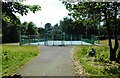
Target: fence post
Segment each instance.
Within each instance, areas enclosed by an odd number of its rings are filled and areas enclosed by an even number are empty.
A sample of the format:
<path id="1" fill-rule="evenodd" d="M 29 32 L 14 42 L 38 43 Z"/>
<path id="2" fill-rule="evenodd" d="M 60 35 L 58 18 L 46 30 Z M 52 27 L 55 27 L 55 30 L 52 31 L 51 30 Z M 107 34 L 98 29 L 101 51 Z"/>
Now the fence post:
<path id="1" fill-rule="evenodd" d="M 48 45 L 48 35 L 47 33 L 46 42 L 47 47 Z"/>
<path id="2" fill-rule="evenodd" d="M 20 41 L 19 45 L 21 46 L 22 45 L 21 38 L 21 34 L 19 34 L 19 43 Z"/>
<path id="3" fill-rule="evenodd" d="M 54 45 L 54 35 L 52 35 L 53 39 L 53 47 Z"/>
<path id="4" fill-rule="evenodd" d="M 45 34 L 44 36 L 44 46 L 45 44 Z"/>
<path id="5" fill-rule="evenodd" d="M 63 42 L 65 46 L 65 42 L 66 34 L 64 34 L 64 42 Z"/>
<path id="6" fill-rule="evenodd" d="M 94 44 L 94 35 L 91 35 L 91 43 Z"/>
<path id="7" fill-rule="evenodd" d="M 71 46 L 72 44 L 72 34 L 71 36 Z"/>
<path id="8" fill-rule="evenodd" d="M 40 41 L 39 40 L 40 35 L 37 35 L 38 44 L 38 46 Z"/>
<path id="9" fill-rule="evenodd" d="M 30 35 L 28 35 L 29 43 L 30 46 Z"/>
<path id="10" fill-rule="evenodd" d="M 82 33 L 81 35 L 81 46 L 82 44 Z"/>

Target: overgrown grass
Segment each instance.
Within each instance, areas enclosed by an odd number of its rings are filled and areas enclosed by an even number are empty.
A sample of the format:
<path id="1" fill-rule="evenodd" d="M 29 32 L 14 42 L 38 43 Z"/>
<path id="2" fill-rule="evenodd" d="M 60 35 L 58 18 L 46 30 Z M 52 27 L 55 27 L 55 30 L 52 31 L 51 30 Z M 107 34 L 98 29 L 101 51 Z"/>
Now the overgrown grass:
<path id="1" fill-rule="evenodd" d="M 22 46 L 8 45 L 2 45 L 2 76 L 12 75 L 13 71 L 14 72 L 23 65 L 31 59 L 36 56 L 37 56 L 37 55 L 39 52 L 39 48 L 36 46 Z"/>
<path id="2" fill-rule="evenodd" d="M 2 46 L 0 44 L 0 78 L 2 75 Z"/>
<path id="3" fill-rule="evenodd" d="M 74 52 L 75 50 L 75 59 L 79 61 L 80 65 L 84 68 L 86 73 L 89 73 L 86 75 L 93 76 L 113 76 L 117 77 L 120 76 L 120 65 L 115 62 L 111 62 L 109 59 L 109 48 L 106 46 L 76 46 Z M 88 53 L 91 48 L 94 48 L 96 52 L 96 55 L 93 57 L 88 56 Z"/>

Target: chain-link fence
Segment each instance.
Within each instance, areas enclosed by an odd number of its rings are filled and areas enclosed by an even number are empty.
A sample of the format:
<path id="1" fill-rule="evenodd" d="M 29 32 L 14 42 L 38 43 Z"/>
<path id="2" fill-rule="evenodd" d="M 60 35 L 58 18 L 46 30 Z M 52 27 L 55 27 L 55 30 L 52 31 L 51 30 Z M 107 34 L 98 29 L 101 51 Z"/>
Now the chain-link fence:
<path id="1" fill-rule="evenodd" d="M 65 45 L 69 43 L 71 46 L 73 43 L 74 42 L 78 43 L 75 41 L 81 41 L 86 42 L 92 44 L 94 44 L 96 39 L 95 40 L 95 36 L 93 35 L 86 35 L 88 36 L 84 35 L 73 35 L 65 34 L 57 35 L 46 34 L 42 35 L 21 35 L 20 38 L 20 45 L 25 44 L 37 43 L 36 44 L 38 43 L 38 45 L 42 45 L 40 44 L 45 45 Z"/>

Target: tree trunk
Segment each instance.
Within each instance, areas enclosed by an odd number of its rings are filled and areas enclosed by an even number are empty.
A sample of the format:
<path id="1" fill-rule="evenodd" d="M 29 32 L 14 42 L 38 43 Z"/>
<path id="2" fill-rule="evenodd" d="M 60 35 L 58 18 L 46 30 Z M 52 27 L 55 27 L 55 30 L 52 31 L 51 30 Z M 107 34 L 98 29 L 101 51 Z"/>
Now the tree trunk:
<path id="1" fill-rule="evenodd" d="M 115 50 L 110 50 L 110 60 L 112 61 L 116 61 L 116 52 L 113 51 Z"/>
<path id="2" fill-rule="evenodd" d="M 115 14 L 114 18 L 115 28 L 114 33 L 115 41 L 114 52 L 116 53 L 119 46 L 117 36 L 117 27 L 118 29 L 117 25 L 117 21 L 116 23 L 117 17 L 117 7 L 115 5 Z M 119 54 L 118 52 L 118 56 L 119 58 Z M 116 61 L 117 61 L 117 60 L 116 59 Z"/>
<path id="3" fill-rule="evenodd" d="M 110 52 L 110 60 L 112 61 L 116 61 L 116 47 L 118 46 L 115 46 L 114 50 L 112 47 L 111 36 L 110 31 L 111 33 L 110 26 L 110 22 L 109 24 L 110 20 L 110 11 L 105 8 L 105 12 L 104 10 L 106 24 L 108 35 L 108 39 Z M 116 40 L 116 42 L 117 42 L 117 41 Z"/>
<path id="4" fill-rule="evenodd" d="M 120 64 L 120 52 L 119 50 L 116 62 Z"/>
<path id="5" fill-rule="evenodd" d="M 117 51 L 119 46 L 117 36 L 117 27 L 118 29 L 117 25 L 117 21 L 116 23 L 117 17 L 117 6 L 115 6 L 114 11 L 115 9 L 114 21 L 115 26 L 114 29 L 115 27 L 114 32 L 114 36 L 115 42 L 114 46 L 115 44 L 113 52 L 116 54 Z M 115 55 L 115 57 L 116 57 L 116 56 Z M 116 61 L 117 61 L 117 60 L 116 59 Z"/>

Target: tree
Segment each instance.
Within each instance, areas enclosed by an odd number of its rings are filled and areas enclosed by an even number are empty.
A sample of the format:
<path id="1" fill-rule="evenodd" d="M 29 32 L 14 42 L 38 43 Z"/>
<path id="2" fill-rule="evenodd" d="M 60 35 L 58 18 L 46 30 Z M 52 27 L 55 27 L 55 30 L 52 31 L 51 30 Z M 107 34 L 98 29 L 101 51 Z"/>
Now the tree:
<path id="1" fill-rule="evenodd" d="M 31 23 L 28 23 L 27 34 L 28 35 L 36 35 L 37 33 L 36 26 L 33 22 L 29 22 Z"/>
<path id="2" fill-rule="evenodd" d="M 72 26 L 73 30 L 73 33 L 71 34 L 78 35 L 82 35 L 80 34 L 85 35 L 85 32 L 83 32 L 87 29 L 86 28 L 81 21 L 74 21 L 73 24 L 73 28 Z"/>
<path id="3" fill-rule="evenodd" d="M 21 28 L 20 32 L 21 30 L 21 35 L 27 35 L 28 23 L 29 25 L 29 23 L 25 21 L 26 22 L 22 23 L 20 30 Z"/>
<path id="4" fill-rule="evenodd" d="M 118 43 L 117 32 L 118 32 L 117 27 L 118 29 L 117 22 L 117 13 L 119 8 L 120 10 L 120 3 L 114 2 L 79 2 L 75 4 L 72 4 L 66 1 L 63 2 L 63 3 L 70 12 L 70 13 L 75 20 L 79 19 L 86 18 L 86 20 L 90 20 L 91 25 L 92 23 L 94 24 L 98 21 L 100 20 L 101 14 L 103 18 L 104 17 L 103 21 L 104 20 L 106 24 L 107 25 L 105 25 L 107 29 L 108 37 L 110 52 L 110 59 L 111 61 L 115 61 L 116 59 L 116 53 L 118 49 L 118 45 L 119 47 Z M 111 41 L 112 37 L 111 31 L 114 31 L 113 35 L 115 44 L 114 43 L 114 47 L 112 47 L 113 45 Z M 113 25 L 111 26 L 110 22 L 112 21 L 113 19 Z M 118 59 L 117 57 L 117 63 L 119 59 L 119 64 L 120 62 L 120 58 Z M 120 54 L 119 52 L 118 54 Z"/>
<path id="5" fill-rule="evenodd" d="M 118 25 L 118 30 L 120 30 L 120 16 L 118 20 L 117 19 Z M 120 39 L 120 32 L 117 32 L 119 37 L 119 41 Z"/>
<path id="6" fill-rule="evenodd" d="M 38 29 L 36 25 L 32 22 L 29 22 L 29 23 L 25 21 L 26 22 L 22 23 L 21 28 L 21 35 L 37 35 L 38 33 Z"/>
<path id="7" fill-rule="evenodd" d="M 23 17 L 23 15 L 27 15 L 29 11 L 32 11 L 34 14 L 37 10 L 38 11 L 42 8 L 38 5 L 34 5 L 30 6 L 31 5 L 25 5 L 19 2 L 2 2 L 2 19 L 6 22 L 11 22 L 9 21 L 13 22 L 13 20 L 15 24 L 16 19 L 18 19 L 15 15 L 15 13 L 18 13 L 22 15 Z M 7 21 L 4 19 L 8 19 L 8 21 Z M 20 22 L 20 21 L 19 20 L 19 22 Z"/>
<path id="8" fill-rule="evenodd" d="M 46 23 L 45 26 L 45 33 L 47 33 L 51 32 L 52 28 L 53 30 L 51 23 Z"/>
<path id="9" fill-rule="evenodd" d="M 40 6 L 36 5 L 31 5 L 33 6 L 27 5 L 25 5 L 19 2 L 6 2 L 8 1 L 4 2 L 2 0 L 2 41 L 5 42 L 12 42 L 10 41 L 14 42 L 13 38 L 10 37 L 12 37 L 16 38 L 15 41 L 19 41 L 19 35 L 18 35 L 20 32 L 20 27 L 21 23 L 19 19 L 15 14 L 16 13 L 18 13 L 22 15 L 23 17 L 23 15 L 27 15 L 29 11 L 32 11 L 34 14 L 37 10 L 38 11 L 42 8 Z M 13 32 L 14 30 L 14 34 Z"/>
<path id="10" fill-rule="evenodd" d="M 59 26 L 60 25 L 56 24 L 53 26 L 53 30 L 57 31 L 58 29 L 59 31 Z"/>
<path id="11" fill-rule="evenodd" d="M 60 24 L 61 30 L 67 34 L 69 34 L 74 35 L 72 34 L 77 35 L 79 35 L 84 34 L 85 36 L 85 32 L 84 31 L 86 30 L 85 26 L 84 26 L 82 21 L 81 20 L 77 21 L 75 21 L 72 19 L 67 17 L 62 20 L 64 21 L 60 21 Z"/>
<path id="12" fill-rule="evenodd" d="M 71 34 L 72 31 L 70 30 L 72 30 L 73 20 L 66 17 L 66 18 L 63 19 L 63 22 L 61 19 L 60 23 L 60 27 L 63 33 L 64 32 L 67 34 Z"/>
<path id="13" fill-rule="evenodd" d="M 105 4 L 105 7 L 103 11 L 105 17 L 106 27 L 107 27 L 107 32 L 108 32 L 108 39 L 109 39 L 109 48 L 110 48 L 110 59 L 111 61 L 115 61 L 116 60 L 116 52 L 118 50 L 119 44 L 118 43 L 117 33 L 118 31 L 117 30 L 118 27 L 117 27 L 117 21 L 116 20 L 117 20 L 117 12 L 119 7 L 120 8 L 120 3 L 116 3 L 116 2 L 115 3 L 108 3 L 108 4 Z M 115 42 L 114 47 L 112 47 L 113 46 L 111 40 L 112 39 L 111 30 L 113 30 L 113 29 L 109 29 L 112 28 L 110 24 L 110 19 L 112 18 L 114 20 L 114 27 L 113 28 L 114 28 L 114 32 L 113 35 L 114 35 L 114 42 Z M 114 11 L 112 12 L 109 10 L 109 7 L 106 6 L 110 6 L 110 9 Z M 119 62 L 120 63 L 120 58 L 119 61 L 118 61 L 118 58 L 117 58 L 117 62 Z M 120 56 L 118 55 L 118 57 Z M 111 17 L 111 16 L 113 16 Z M 112 13 L 112 14 L 111 14 Z M 112 17 L 113 17 L 113 18 Z"/>
<path id="14" fill-rule="evenodd" d="M 19 25 L 18 24 L 14 24 L 10 23 L 8 25 L 5 23 L 3 23 L 5 21 L 2 21 L 4 28 L 3 26 L 2 31 L 2 40 L 3 44 L 5 42 L 15 42 L 19 40 Z"/>
<path id="15" fill-rule="evenodd" d="M 62 32 L 58 24 L 56 24 L 53 26 L 52 33 L 53 34 L 59 36 L 60 36 Z"/>
<path id="16" fill-rule="evenodd" d="M 38 33 L 41 35 L 45 34 L 44 33 L 44 28 L 40 27 L 38 29 Z"/>

